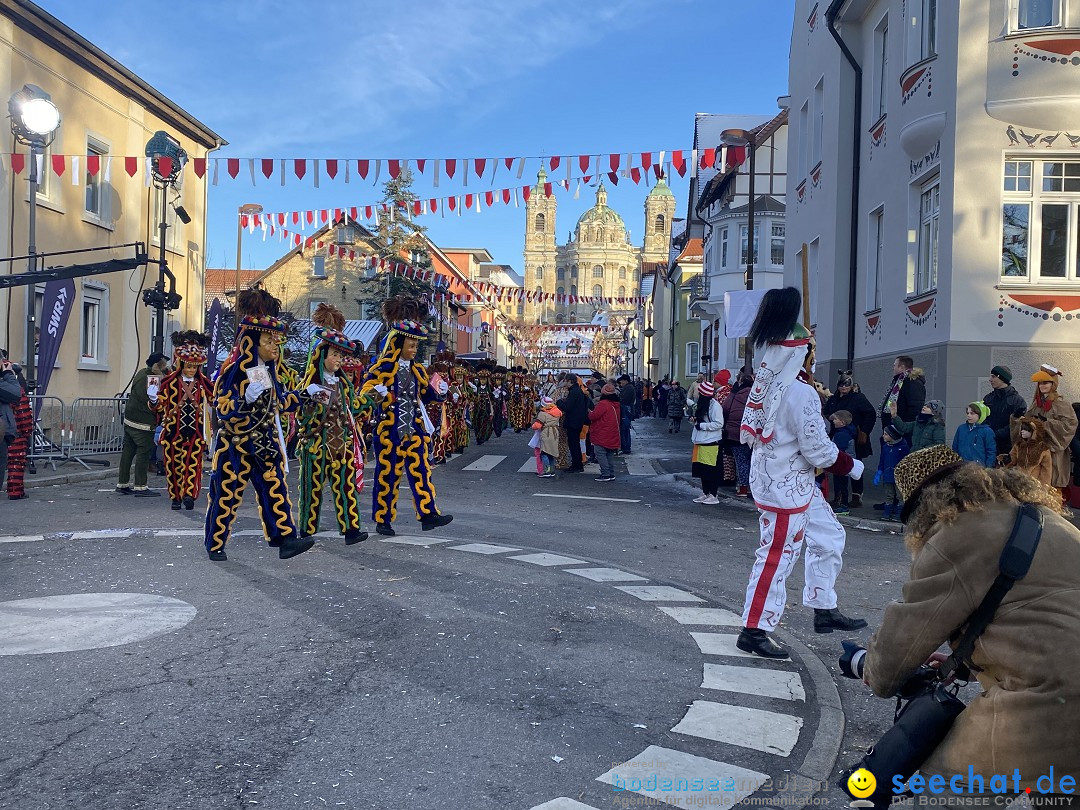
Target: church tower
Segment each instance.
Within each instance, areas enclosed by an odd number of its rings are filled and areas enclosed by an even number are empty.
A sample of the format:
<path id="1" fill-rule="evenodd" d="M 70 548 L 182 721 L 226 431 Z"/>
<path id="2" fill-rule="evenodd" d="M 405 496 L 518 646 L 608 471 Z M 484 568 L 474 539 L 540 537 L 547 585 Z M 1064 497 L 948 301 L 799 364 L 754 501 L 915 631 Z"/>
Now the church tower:
<path id="1" fill-rule="evenodd" d="M 555 196 L 546 196 L 547 173 L 542 167 L 537 176 L 537 182 L 531 190 L 529 199 L 526 203 L 526 220 L 524 246 L 524 290 L 528 293 L 556 293 L 556 212 L 557 204 Z M 526 320 L 536 323 L 542 315 L 545 323 L 554 321 L 555 304 L 553 300 L 526 304 Z"/>
<path id="2" fill-rule="evenodd" d="M 667 262 L 669 255 L 672 221 L 676 206 L 675 196 L 661 176 L 648 195 L 644 204 L 645 214 L 645 234 L 643 243 L 642 260 L 646 262 Z"/>

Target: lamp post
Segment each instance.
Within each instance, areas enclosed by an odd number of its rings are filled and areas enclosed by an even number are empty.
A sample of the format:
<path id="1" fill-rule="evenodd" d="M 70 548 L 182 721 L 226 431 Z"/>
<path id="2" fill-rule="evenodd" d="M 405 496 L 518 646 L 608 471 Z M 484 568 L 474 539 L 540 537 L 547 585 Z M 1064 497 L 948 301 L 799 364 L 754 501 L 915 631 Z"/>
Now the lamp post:
<path id="1" fill-rule="evenodd" d="M 754 134 L 744 129 L 729 129 L 721 133 L 720 144 L 730 146 L 744 146 L 748 149 L 749 171 L 748 185 L 747 236 L 747 268 L 745 276 L 745 289 L 749 291 L 753 290 L 754 272 L 756 247 L 755 238 L 755 164 L 756 152 Z M 745 343 L 745 365 L 747 369 L 753 369 L 753 344 L 747 339 Z"/>
<path id="2" fill-rule="evenodd" d="M 152 182 L 160 194 L 159 249 L 159 279 L 153 291 L 144 291 L 143 302 L 155 309 L 155 332 L 152 350 L 164 354 L 165 311 L 179 307 L 179 297 L 175 293 L 175 282 L 168 268 L 166 256 L 167 214 L 169 202 L 167 196 L 168 189 L 176 187 L 188 158 L 187 152 L 180 147 L 179 141 L 164 131 L 156 131 L 146 144 L 145 157 L 150 158 Z M 189 222 L 190 218 L 180 205 L 175 210 L 182 221 Z M 171 283 L 170 293 L 166 294 L 165 284 L 167 276 Z"/>
<path id="3" fill-rule="evenodd" d="M 648 365 L 652 365 L 652 356 L 651 352 L 652 346 L 652 339 L 655 335 L 656 331 L 651 324 L 642 332 L 642 334 L 646 341 L 645 351 L 646 363 Z M 649 374 L 644 376 L 648 376 L 651 380 L 651 369 L 649 369 Z M 645 370 L 643 366 L 643 373 Z"/>
<path id="4" fill-rule="evenodd" d="M 245 204 L 238 207 L 237 230 L 237 247 L 234 296 L 238 296 L 241 288 L 242 235 L 243 230 L 242 225 L 242 217 L 246 215 L 251 216 L 262 213 L 264 209 L 260 204 Z"/>
<path id="5" fill-rule="evenodd" d="M 60 114 L 48 93 L 35 85 L 27 84 L 10 97 L 8 105 L 12 132 L 18 142 L 28 146 L 30 150 L 29 183 L 28 272 L 37 272 L 36 229 L 37 196 L 40 179 L 38 175 L 38 158 L 53 141 L 60 122 Z M 35 371 L 36 355 L 36 285 L 28 284 L 26 288 L 26 351 L 24 369 L 27 385 L 27 393 L 32 394 L 36 387 Z"/>

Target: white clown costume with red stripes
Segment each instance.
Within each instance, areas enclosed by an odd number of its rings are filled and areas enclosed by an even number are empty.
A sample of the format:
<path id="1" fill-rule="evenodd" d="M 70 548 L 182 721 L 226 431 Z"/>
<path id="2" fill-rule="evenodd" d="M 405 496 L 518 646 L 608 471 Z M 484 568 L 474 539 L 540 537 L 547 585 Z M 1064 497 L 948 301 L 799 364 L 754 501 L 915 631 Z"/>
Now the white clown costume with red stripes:
<path id="1" fill-rule="evenodd" d="M 804 605 L 819 609 L 837 608 L 835 582 L 841 570 L 846 534 L 815 483 L 815 467 L 839 475 L 848 475 L 857 467 L 856 475 L 861 475 L 862 464 L 838 449 L 829 437 L 818 394 L 803 366 L 812 343 L 809 334 L 798 324 L 787 340 L 766 346 L 743 417 L 740 441 L 752 448 L 750 488 L 759 511 L 760 541 L 747 589 L 743 615 L 744 627 L 771 632 L 777 627 L 786 606 L 786 582 L 806 545 Z"/>

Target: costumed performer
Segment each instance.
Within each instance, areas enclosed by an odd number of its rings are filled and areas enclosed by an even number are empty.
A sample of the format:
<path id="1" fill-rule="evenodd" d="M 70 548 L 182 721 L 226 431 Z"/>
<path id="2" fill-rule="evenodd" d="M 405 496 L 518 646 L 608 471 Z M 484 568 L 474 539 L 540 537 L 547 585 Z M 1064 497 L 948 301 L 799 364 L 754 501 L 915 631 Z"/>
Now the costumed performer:
<path id="1" fill-rule="evenodd" d="M 802 296 L 796 288 L 772 289 L 765 294 L 747 339 L 765 350 L 741 422 L 741 443 L 751 446 L 750 488 L 759 511 L 760 540 L 746 593 L 742 629 L 736 641 L 738 649 L 769 658 L 788 658 L 788 652 L 768 636 L 778 625 L 786 604 L 786 583 L 806 542 L 804 605 L 814 608 L 814 631 L 821 633 L 856 630 L 867 626 L 864 620 L 844 616 L 837 608 L 835 584 L 841 569 L 846 534 L 815 482 L 816 469 L 857 479 L 863 474 L 863 464 L 837 448 L 830 438 L 812 376 L 815 364 L 815 344 L 809 332 L 798 321 Z"/>
<path id="2" fill-rule="evenodd" d="M 493 431 L 495 402 L 492 381 L 492 371 L 495 365 L 488 361 L 482 361 L 478 364 L 475 379 L 475 394 L 472 421 L 478 447 L 490 439 Z"/>
<path id="3" fill-rule="evenodd" d="M 468 409 L 473 396 L 469 380 L 469 367 L 462 361 L 456 361 L 451 368 L 451 379 L 447 406 L 449 425 L 449 431 L 445 448 L 447 457 L 453 453 L 461 454 L 468 447 L 470 433 L 468 419 Z"/>
<path id="4" fill-rule="evenodd" d="M 508 394 L 506 383 L 507 368 L 497 364 L 492 373 L 492 392 L 494 409 L 493 422 L 494 435 L 499 438 L 506 426 Z"/>
<path id="5" fill-rule="evenodd" d="M 173 510 L 192 510 L 200 494 L 209 418 L 208 408 L 213 394 L 213 385 L 203 370 L 210 340 L 208 336 L 195 330 L 174 333 L 171 337 L 174 347 L 173 370 L 164 377 L 156 391 L 147 390 L 154 409 L 160 416 L 161 434 L 159 442 L 162 447 L 168 492 Z"/>
<path id="6" fill-rule="evenodd" d="M 449 404 L 445 398 L 430 400 L 426 406 L 429 418 L 434 428 L 434 432 L 431 438 L 431 460 L 433 464 L 445 464 L 450 450 L 450 433 Z M 445 351 L 437 354 L 434 360 L 429 364 L 428 369 L 429 380 L 434 379 L 437 373 L 439 379 L 448 379 L 454 356 L 453 352 Z"/>

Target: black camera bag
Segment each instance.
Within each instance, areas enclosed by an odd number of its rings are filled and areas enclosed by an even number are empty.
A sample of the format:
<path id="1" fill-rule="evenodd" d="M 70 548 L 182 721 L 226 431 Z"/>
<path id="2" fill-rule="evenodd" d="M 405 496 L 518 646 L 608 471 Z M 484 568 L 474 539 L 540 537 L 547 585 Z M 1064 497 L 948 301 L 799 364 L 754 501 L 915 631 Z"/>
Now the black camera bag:
<path id="1" fill-rule="evenodd" d="M 953 675 L 962 680 L 968 680 L 973 666 L 970 659 L 978 638 L 988 625 L 1001 602 L 1014 583 L 1026 575 L 1040 540 L 1043 527 L 1043 515 L 1034 505 L 1020 504 L 1012 531 L 999 560 L 999 574 L 980 605 L 969 618 L 963 637 L 950 656 L 910 699 L 898 697 L 894 724 L 859 762 L 844 772 L 840 786 L 847 794 L 857 799 L 848 789 L 847 779 L 856 769 L 865 768 L 876 778 L 875 792 L 864 799 L 875 808 L 888 807 L 896 795 L 892 790 L 894 777 L 899 776 L 904 784 L 913 775 L 948 734 L 955 720 L 966 706 L 956 695 L 957 687 L 947 687 L 944 682 Z"/>

